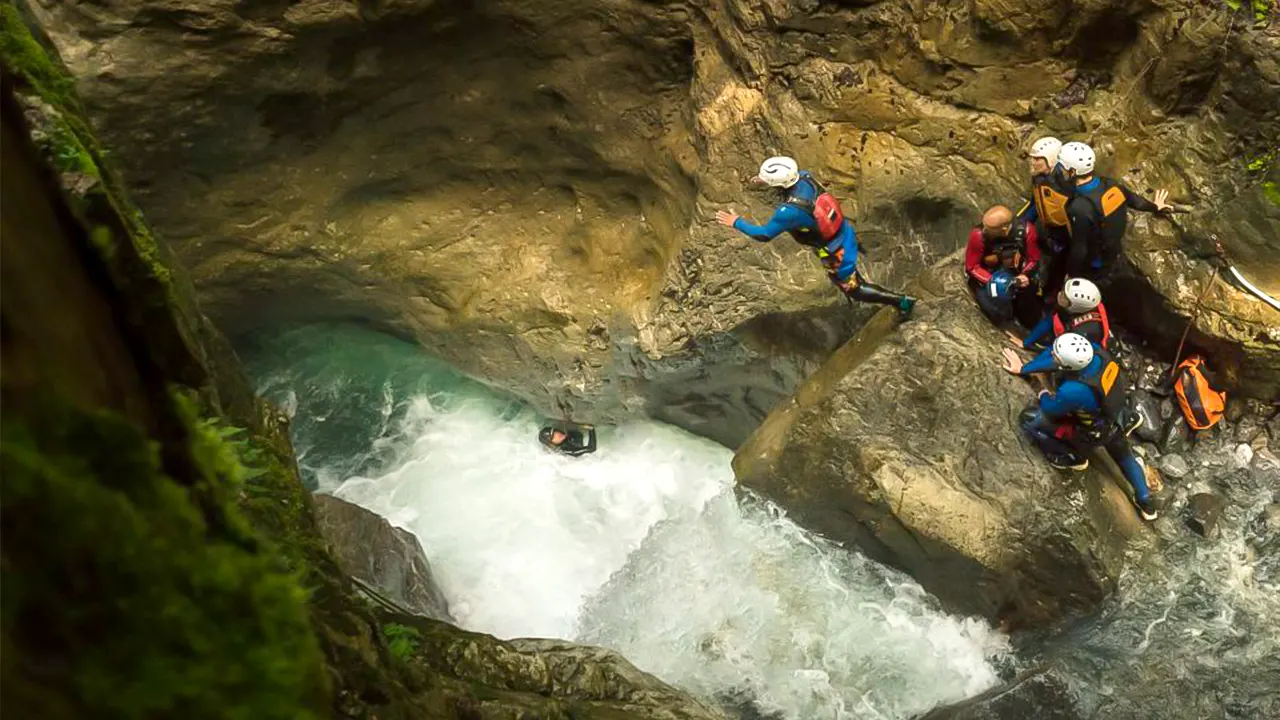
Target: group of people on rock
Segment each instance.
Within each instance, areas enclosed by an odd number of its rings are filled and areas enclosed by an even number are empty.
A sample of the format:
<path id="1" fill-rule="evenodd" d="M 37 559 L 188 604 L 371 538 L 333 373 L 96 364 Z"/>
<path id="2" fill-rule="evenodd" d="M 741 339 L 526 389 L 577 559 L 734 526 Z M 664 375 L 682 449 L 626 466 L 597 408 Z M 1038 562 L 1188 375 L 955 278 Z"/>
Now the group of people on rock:
<path id="1" fill-rule="evenodd" d="M 1024 432 L 1042 451 L 1051 465 L 1061 469 L 1085 470 L 1091 450 L 1101 446 L 1114 459 L 1133 489 L 1133 500 L 1143 518 L 1156 519 L 1142 461 L 1134 455 L 1127 436 L 1143 422 L 1128 406 L 1129 376 L 1121 362 L 1109 350 L 1111 327 L 1102 296 L 1126 263 L 1122 248 L 1128 211 L 1168 212 L 1167 191 L 1157 191 L 1153 202 L 1095 171 L 1096 154 L 1087 144 L 1044 137 L 1034 142 L 1028 155 L 1032 198 L 1017 214 L 1001 204 L 988 209 L 967 240 L 964 268 L 979 307 L 996 325 L 1016 321 L 1030 331 L 1023 338 L 1009 332 L 1010 339 L 1019 350 L 1040 350 L 1035 358 L 1025 364 L 1014 349 L 1005 349 L 1003 367 L 1009 372 L 1033 379 L 1048 373 L 1052 387 L 1043 387 L 1019 419 Z M 785 232 L 815 252 L 832 282 L 849 300 L 894 306 L 904 320 L 910 316 L 918 299 L 869 283 L 857 269 L 859 246 L 857 234 L 834 197 L 790 157 L 772 157 L 765 160 L 753 182 L 778 188 L 781 202 L 765 225 L 753 224 L 732 211 L 717 211 L 717 221 L 763 243 Z"/>

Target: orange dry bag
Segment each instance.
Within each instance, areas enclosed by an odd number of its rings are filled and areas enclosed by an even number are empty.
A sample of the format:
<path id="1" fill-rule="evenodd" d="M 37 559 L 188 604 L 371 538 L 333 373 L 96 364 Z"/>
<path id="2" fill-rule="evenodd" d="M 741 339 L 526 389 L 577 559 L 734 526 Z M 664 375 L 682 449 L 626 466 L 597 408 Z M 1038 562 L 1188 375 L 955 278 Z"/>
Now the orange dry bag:
<path id="1" fill-rule="evenodd" d="M 1205 374 L 1204 358 L 1198 355 L 1193 355 L 1184 360 L 1178 367 L 1174 387 L 1181 409 L 1190 427 L 1196 430 L 1206 430 L 1217 424 L 1221 419 L 1225 410 L 1226 393 L 1212 388 Z"/>

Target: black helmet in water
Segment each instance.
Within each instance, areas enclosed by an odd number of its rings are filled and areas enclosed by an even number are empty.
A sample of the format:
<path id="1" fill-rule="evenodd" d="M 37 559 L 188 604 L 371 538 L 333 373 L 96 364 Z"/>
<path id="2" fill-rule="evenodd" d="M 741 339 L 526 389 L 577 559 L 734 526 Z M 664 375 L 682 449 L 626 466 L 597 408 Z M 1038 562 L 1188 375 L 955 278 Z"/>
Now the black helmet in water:
<path id="1" fill-rule="evenodd" d="M 544 426 L 539 433 L 539 440 L 543 445 L 552 450 L 573 456 L 578 456 L 596 451 L 596 435 L 594 427 L 590 425 L 579 425 L 571 423 Z"/>

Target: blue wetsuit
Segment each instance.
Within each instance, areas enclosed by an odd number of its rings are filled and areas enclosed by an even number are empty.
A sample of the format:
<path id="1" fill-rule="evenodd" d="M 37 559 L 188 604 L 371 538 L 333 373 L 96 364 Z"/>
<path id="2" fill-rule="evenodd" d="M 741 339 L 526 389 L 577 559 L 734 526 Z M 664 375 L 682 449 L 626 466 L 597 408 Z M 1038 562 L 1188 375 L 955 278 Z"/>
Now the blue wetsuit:
<path id="1" fill-rule="evenodd" d="M 1069 437 L 1060 437 L 1056 431 L 1069 422 L 1077 412 L 1096 416 L 1103 411 L 1094 392 L 1087 384 L 1066 378 L 1060 385 L 1056 393 L 1042 391 L 1038 397 L 1037 411 L 1024 419 L 1023 429 L 1042 449 L 1052 453 L 1079 455 L 1089 448 Z M 1125 433 L 1117 430 L 1103 446 L 1115 461 L 1134 490 L 1135 498 L 1141 503 L 1147 502 L 1150 494 L 1145 481 L 1145 472 L 1135 457 Z M 1057 366 L 1052 357 L 1052 350 L 1048 349 L 1026 364 L 1019 374 L 1025 375 L 1056 370 Z M 1104 362 L 1100 356 L 1095 356 L 1089 365 L 1078 374 L 1085 379 L 1092 379 L 1101 374 Z"/>
<path id="2" fill-rule="evenodd" d="M 1050 311 L 1043 316 L 1031 329 L 1029 333 L 1023 340 L 1023 347 L 1028 350 L 1033 349 L 1040 341 L 1052 338 L 1053 330 L 1054 313 Z M 1045 370 L 1032 371 L 1035 372 L 1041 372 Z"/>
<path id="3" fill-rule="evenodd" d="M 818 238 L 818 225 L 811 212 L 792 204 L 784 203 L 777 208 L 768 222 L 763 225 L 755 225 L 740 217 L 732 226 L 757 242 L 768 242 L 784 232 L 792 233 L 800 243 L 814 247 L 813 242 L 802 236 L 809 235 Z M 840 232 L 827 244 L 814 248 L 816 253 L 823 250 L 830 256 L 836 256 L 839 251 L 843 250 L 841 261 L 834 273 L 836 281 L 847 282 L 856 270 L 859 247 L 855 230 L 849 220 L 844 218 Z M 801 172 L 801 180 L 788 192 L 792 195 L 811 204 L 821 191 L 808 172 Z"/>
<path id="4" fill-rule="evenodd" d="M 822 242 L 817 222 L 811 211 L 801 205 L 811 206 L 823 190 L 808 172 L 801 171 L 799 181 L 787 190 L 787 201 L 777 207 L 769 221 L 762 225 L 753 224 L 742 218 L 736 220 L 732 227 L 758 242 L 768 242 L 784 232 L 789 233 L 800 243 L 812 248 L 827 268 L 830 279 L 852 300 L 896 306 L 908 314 L 915 301 L 907 296 L 894 293 L 865 280 L 857 270 L 859 244 L 855 230 L 847 218 L 842 220 L 840 229 L 829 242 Z"/>

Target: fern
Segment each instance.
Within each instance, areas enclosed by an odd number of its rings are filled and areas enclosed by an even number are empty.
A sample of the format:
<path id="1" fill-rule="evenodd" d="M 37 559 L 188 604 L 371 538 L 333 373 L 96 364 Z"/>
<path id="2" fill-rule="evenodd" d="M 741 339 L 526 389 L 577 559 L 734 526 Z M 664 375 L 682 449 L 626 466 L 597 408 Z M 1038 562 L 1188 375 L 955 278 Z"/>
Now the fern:
<path id="1" fill-rule="evenodd" d="M 418 649 L 421 639 L 421 635 L 417 629 L 396 623 L 390 623 L 383 626 L 382 631 L 388 642 L 388 649 L 393 656 L 401 661 L 407 661 Z"/>

